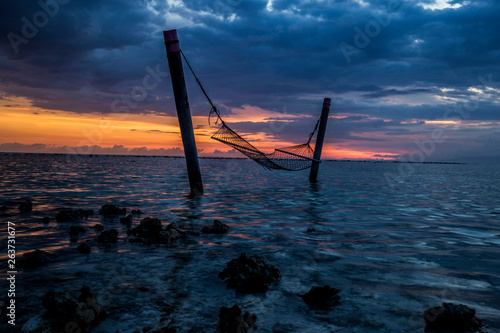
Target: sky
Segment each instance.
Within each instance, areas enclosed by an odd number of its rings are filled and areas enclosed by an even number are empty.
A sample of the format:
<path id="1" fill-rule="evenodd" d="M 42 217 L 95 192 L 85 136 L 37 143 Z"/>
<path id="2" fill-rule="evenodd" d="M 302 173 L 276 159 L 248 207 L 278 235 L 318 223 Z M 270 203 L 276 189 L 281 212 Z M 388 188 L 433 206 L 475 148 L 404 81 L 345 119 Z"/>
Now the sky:
<path id="1" fill-rule="evenodd" d="M 162 30 L 177 29 L 181 48 L 227 123 L 255 146 L 267 153 L 277 148 L 306 142 L 320 114 L 324 97 L 333 98 L 322 157 L 333 159 L 370 159 L 430 162 L 500 163 L 500 66 L 500 1 L 408 0 L 368 1 L 360 0 L 136 0 L 51 0 L 29 1 L 2 1 L 0 5 L 0 152 L 169 155 L 183 155 Z M 208 121 L 209 104 L 184 64 L 187 86 L 197 145 L 201 156 L 243 156 L 209 137 L 221 126 Z"/>

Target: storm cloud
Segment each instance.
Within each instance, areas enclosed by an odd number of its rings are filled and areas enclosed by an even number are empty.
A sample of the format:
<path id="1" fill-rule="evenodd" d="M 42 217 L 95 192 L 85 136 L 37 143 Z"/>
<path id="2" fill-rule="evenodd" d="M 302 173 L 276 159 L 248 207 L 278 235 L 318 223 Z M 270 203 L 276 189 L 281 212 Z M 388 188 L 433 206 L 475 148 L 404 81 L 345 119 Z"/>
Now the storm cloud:
<path id="1" fill-rule="evenodd" d="M 296 117 L 270 139 L 300 143 L 306 138 L 319 114 L 323 97 L 333 98 L 332 117 L 328 126 L 327 145 L 369 147 L 385 156 L 389 153 L 398 155 L 416 148 L 415 138 L 429 137 L 436 128 L 443 129 L 454 140 L 441 144 L 443 158 L 459 160 L 489 155 L 488 161 L 500 161 L 500 153 L 491 151 L 498 139 L 500 81 L 500 5 L 499 1 L 422 0 L 354 1 L 296 0 L 180 0 L 94 1 L 42 0 L 36 1 L 5 1 L 1 3 L 0 98 L 26 97 L 34 107 L 78 113 L 107 114 L 121 112 L 175 115 L 162 31 L 177 28 L 181 47 L 213 100 L 226 115 L 246 105 L 278 112 L 285 106 L 288 114 Z M 192 113 L 198 116 L 208 114 L 210 107 L 185 66 Z M 245 132 L 257 131 L 267 124 L 245 121 L 234 125 L 235 129 Z M 142 89 L 146 76 L 157 85 L 150 89 Z"/>

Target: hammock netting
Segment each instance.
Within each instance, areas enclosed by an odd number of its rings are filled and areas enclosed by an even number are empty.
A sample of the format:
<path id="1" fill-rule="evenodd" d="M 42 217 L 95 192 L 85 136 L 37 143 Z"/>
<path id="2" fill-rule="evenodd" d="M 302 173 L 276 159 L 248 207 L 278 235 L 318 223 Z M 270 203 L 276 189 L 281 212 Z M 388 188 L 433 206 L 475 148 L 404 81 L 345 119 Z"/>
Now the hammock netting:
<path id="1" fill-rule="evenodd" d="M 313 162 L 319 163 L 321 161 L 313 159 L 314 153 L 308 141 L 307 143 L 283 148 L 275 149 L 274 153 L 266 154 L 260 151 L 235 132 L 224 123 L 223 122 L 221 128 L 211 137 L 237 150 L 269 170 L 280 170 L 297 171 L 306 169 L 311 167 Z"/>
<path id="2" fill-rule="evenodd" d="M 267 154 L 260 151 L 248 142 L 224 123 L 219 112 L 212 102 L 192 68 L 181 49 L 181 53 L 202 91 L 212 107 L 209 116 L 209 125 L 210 123 L 210 114 L 215 113 L 222 124 L 221 128 L 211 137 L 237 150 L 269 170 L 280 170 L 297 171 L 309 168 L 315 163 L 320 163 L 321 161 L 314 158 L 314 152 L 310 145 L 310 142 L 319 125 L 319 119 L 313 131 L 309 136 L 307 143 L 276 149 L 273 153 Z"/>

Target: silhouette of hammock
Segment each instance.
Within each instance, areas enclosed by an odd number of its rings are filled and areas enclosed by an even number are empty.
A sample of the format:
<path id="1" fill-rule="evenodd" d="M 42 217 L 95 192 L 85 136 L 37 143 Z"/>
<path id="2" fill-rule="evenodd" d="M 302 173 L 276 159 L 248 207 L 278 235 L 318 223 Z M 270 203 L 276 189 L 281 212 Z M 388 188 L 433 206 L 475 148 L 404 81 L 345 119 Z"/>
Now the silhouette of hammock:
<path id="1" fill-rule="evenodd" d="M 219 119 L 222 125 L 211 138 L 221 142 L 240 152 L 269 170 L 278 170 L 297 171 L 309 168 L 315 163 L 321 163 L 320 159 L 314 159 L 314 152 L 310 145 L 311 140 L 319 125 L 319 118 L 314 129 L 310 134 L 307 143 L 281 148 L 276 148 L 273 153 L 265 154 L 256 148 L 228 126 L 221 117 L 219 110 L 215 107 L 189 63 L 181 49 L 181 53 L 202 91 L 212 107 L 209 114 L 209 125 L 210 123 L 210 116 L 215 113 L 217 116 L 216 125 Z"/>

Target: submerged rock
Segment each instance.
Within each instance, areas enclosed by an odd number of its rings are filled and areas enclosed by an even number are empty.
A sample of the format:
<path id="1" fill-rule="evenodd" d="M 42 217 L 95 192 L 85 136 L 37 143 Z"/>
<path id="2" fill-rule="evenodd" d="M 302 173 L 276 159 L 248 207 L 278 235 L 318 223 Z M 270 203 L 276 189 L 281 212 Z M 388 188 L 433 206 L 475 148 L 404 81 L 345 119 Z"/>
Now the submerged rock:
<path id="1" fill-rule="evenodd" d="M 41 250 L 37 249 L 37 250 L 30 252 L 25 253 L 21 258 L 20 262 L 22 266 L 29 267 L 33 268 L 36 267 L 42 266 L 48 263 L 53 260 L 53 255 L 48 252 Z"/>
<path id="2" fill-rule="evenodd" d="M 442 306 L 438 306 L 427 309 L 424 313 L 425 325 L 425 332 L 444 333 L 456 333 L 461 332 L 466 333 L 481 332 L 482 322 L 479 318 L 475 317 L 475 310 L 462 304 L 456 305 L 452 303 L 442 303 Z"/>
<path id="3" fill-rule="evenodd" d="M 77 249 L 80 253 L 87 254 L 91 252 L 91 246 L 86 242 L 82 242 L 77 248 Z"/>
<path id="4" fill-rule="evenodd" d="M 104 204 L 99 211 L 100 216 L 101 215 L 108 216 L 121 215 L 125 215 L 126 213 L 126 208 L 120 208 L 112 204 Z"/>
<path id="5" fill-rule="evenodd" d="M 65 208 L 56 214 L 56 221 L 61 222 L 68 222 L 77 220 L 88 217 L 94 214 L 92 210 L 74 209 L 76 210 Z"/>
<path id="6" fill-rule="evenodd" d="M 338 305 L 340 301 L 340 297 L 338 294 L 341 290 L 326 285 L 322 287 L 318 286 L 313 286 L 310 291 L 305 294 L 301 296 L 305 303 L 311 306 L 318 307 L 322 307 Z"/>
<path id="7" fill-rule="evenodd" d="M 131 214 L 137 215 L 135 214 L 142 214 L 142 213 L 140 209 L 136 209 L 138 210 L 133 210 L 132 209 Z"/>
<path id="8" fill-rule="evenodd" d="M 98 302 L 97 297 L 88 286 L 81 287 L 81 293 L 78 299 L 73 296 L 69 290 L 58 292 L 51 291 L 45 294 L 42 303 L 47 312 L 43 317 L 44 321 L 43 325 L 51 327 L 53 331 L 64 331 L 67 327 L 68 322 L 74 322 L 74 328 L 84 329 L 88 327 L 96 324 L 106 317 L 106 311 Z"/>
<path id="9" fill-rule="evenodd" d="M 87 231 L 82 227 L 80 226 L 70 226 L 69 232 L 70 236 L 75 237 L 79 235 L 79 233 L 83 233 Z"/>
<path id="10" fill-rule="evenodd" d="M 218 220 L 214 220 L 214 222 L 212 226 L 210 227 L 206 227 L 202 228 L 202 232 L 205 233 L 220 234 L 224 234 L 228 232 L 229 228 L 230 227 Z"/>
<path id="11" fill-rule="evenodd" d="M 20 204 L 18 208 L 21 212 L 31 212 L 32 210 L 32 206 L 33 206 L 31 201 L 30 200 L 26 200 Z"/>
<path id="12" fill-rule="evenodd" d="M 44 217 L 41 219 L 42 223 L 47 224 L 50 222 L 50 218 L 48 217 Z"/>
<path id="13" fill-rule="evenodd" d="M 281 279 L 281 275 L 279 269 L 261 256 L 255 255 L 248 257 L 243 253 L 238 258 L 234 259 L 227 263 L 225 268 L 218 274 L 218 277 L 226 280 L 226 284 L 227 288 L 231 288 L 238 289 L 249 292 L 267 292 L 270 284 L 277 282 Z"/>
<path id="14" fill-rule="evenodd" d="M 242 317 L 242 312 L 238 305 L 234 304 L 233 307 L 221 307 L 218 314 L 219 318 L 217 328 L 218 333 L 247 333 L 252 327 L 254 330 L 258 328 L 256 324 L 257 316 L 254 314 L 250 314 L 247 312 L 245 312 Z"/>
<path id="15" fill-rule="evenodd" d="M 126 217 L 120 218 L 120 223 L 124 224 L 128 226 L 130 226 L 132 224 L 133 218 L 132 220 L 132 215 L 130 214 L 129 213 Z"/>
<path id="16" fill-rule="evenodd" d="M 100 231 L 104 230 L 104 226 L 103 228 L 102 224 L 96 224 L 92 227 L 97 231 Z"/>
<path id="17" fill-rule="evenodd" d="M 111 230 L 102 231 L 99 236 L 98 235 L 97 241 L 102 244 L 113 244 L 117 242 L 118 238 L 118 234 L 117 230 L 113 229 L 109 229 Z"/>

